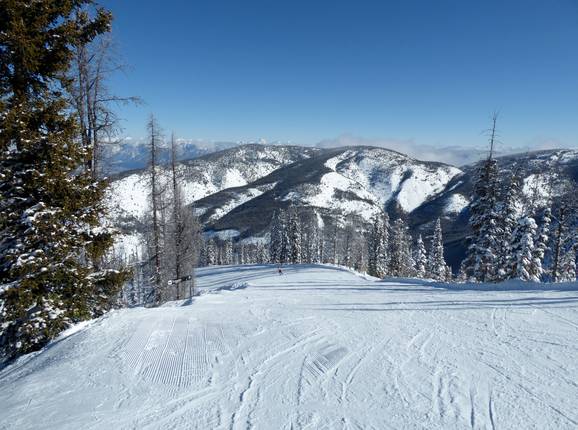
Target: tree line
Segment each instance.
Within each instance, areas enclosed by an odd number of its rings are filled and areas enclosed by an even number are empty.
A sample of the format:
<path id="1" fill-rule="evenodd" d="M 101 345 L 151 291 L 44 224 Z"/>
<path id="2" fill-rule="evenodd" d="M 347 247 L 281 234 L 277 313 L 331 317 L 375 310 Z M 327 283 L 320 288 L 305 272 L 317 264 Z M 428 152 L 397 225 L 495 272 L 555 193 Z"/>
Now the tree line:
<path id="1" fill-rule="evenodd" d="M 576 183 L 567 181 L 556 181 L 556 171 L 549 172 L 550 182 L 541 186 L 536 183 L 527 197 L 523 190 L 523 172 L 521 166 L 514 166 L 508 175 L 500 174 L 497 162 L 493 155 L 497 137 L 496 124 L 498 116 L 494 113 L 490 132 L 490 149 L 488 158 L 479 166 L 470 207 L 470 231 L 466 257 L 461 264 L 460 280 L 475 282 L 496 282 L 512 279 L 539 282 L 560 282 L 576 280 L 576 254 L 578 247 Z M 554 189 L 560 197 L 557 202 L 549 196 Z"/>
<path id="2" fill-rule="evenodd" d="M 440 219 L 435 222 L 433 234 L 427 248 L 420 234 L 414 241 L 405 220 L 398 218 L 391 223 L 387 212 L 372 217 L 369 231 L 365 222 L 356 216 L 348 216 L 343 219 L 333 219 L 331 223 L 323 220 L 313 208 L 300 208 L 292 205 L 286 209 L 279 209 L 273 213 L 268 236 L 247 242 L 241 241 L 236 242 L 231 238 L 221 239 L 216 236 L 209 237 L 202 241 L 199 264 L 203 266 L 235 264 L 314 264 L 318 263 L 340 265 L 380 278 L 388 277 L 414 277 L 448 281 L 452 279 L 451 269 L 446 263 L 443 253 L 443 239 Z"/>

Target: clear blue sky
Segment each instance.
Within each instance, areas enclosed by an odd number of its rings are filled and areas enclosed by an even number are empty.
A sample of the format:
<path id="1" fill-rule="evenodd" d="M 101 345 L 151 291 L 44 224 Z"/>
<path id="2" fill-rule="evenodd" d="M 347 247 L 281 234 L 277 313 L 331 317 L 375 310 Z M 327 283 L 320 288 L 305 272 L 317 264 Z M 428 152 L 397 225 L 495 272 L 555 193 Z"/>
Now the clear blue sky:
<path id="1" fill-rule="evenodd" d="M 124 110 L 126 135 L 144 136 L 147 115 L 154 111 L 165 130 L 174 130 L 179 136 L 212 140 L 255 140 L 259 138 L 309 144 L 345 133 L 374 138 L 413 139 L 419 144 L 448 145 L 480 145 L 484 140 L 479 132 L 488 125 L 491 110 L 501 110 L 502 141 L 511 146 L 529 146 L 551 138 L 567 145 L 578 145 L 578 0 L 483 0 L 281 1 L 173 1 L 101 1 L 115 14 L 114 33 L 124 60 L 132 67 L 127 76 L 114 79 L 113 88 L 118 94 L 142 96 L 147 105 Z"/>

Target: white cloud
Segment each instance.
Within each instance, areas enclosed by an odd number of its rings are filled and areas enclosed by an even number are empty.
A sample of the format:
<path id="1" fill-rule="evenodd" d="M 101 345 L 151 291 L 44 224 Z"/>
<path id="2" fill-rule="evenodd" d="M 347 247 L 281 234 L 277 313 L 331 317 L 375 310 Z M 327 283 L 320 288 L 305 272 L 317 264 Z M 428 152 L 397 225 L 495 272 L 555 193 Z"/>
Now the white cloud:
<path id="1" fill-rule="evenodd" d="M 443 162 L 454 165 L 462 165 L 477 161 L 486 154 L 486 150 L 481 150 L 463 147 L 452 146 L 440 147 L 429 145 L 418 144 L 412 139 L 376 138 L 366 138 L 348 134 L 344 134 L 336 138 L 323 140 L 315 146 L 323 148 L 353 146 L 375 146 L 393 150 L 410 156 L 419 160 Z"/>
<path id="2" fill-rule="evenodd" d="M 351 146 L 375 146 L 393 150 L 402 153 L 419 160 L 441 162 L 457 166 L 461 166 L 479 161 L 487 155 L 489 149 L 463 146 L 438 146 L 419 144 L 412 139 L 378 138 L 365 138 L 348 134 L 344 134 L 335 138 L 325 139 L 316 144 L 317 147 L 325 148 Z M 547 138 L 540 137 L 530 140 L 527 146 L 512 146 L 508 147 L 501 145 L 497 148 L 496 155 L 503 155 L 528 152 L 529 151 L 564 148 L 573 147 L 555 138 Z"/>

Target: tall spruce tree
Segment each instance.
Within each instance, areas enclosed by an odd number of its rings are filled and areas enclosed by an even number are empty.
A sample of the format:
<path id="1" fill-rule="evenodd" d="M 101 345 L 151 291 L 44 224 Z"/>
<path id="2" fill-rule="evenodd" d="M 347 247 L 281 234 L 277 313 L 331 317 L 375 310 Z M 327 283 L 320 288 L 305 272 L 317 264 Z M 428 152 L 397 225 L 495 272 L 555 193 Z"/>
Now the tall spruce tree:
<path id="1" fill-rule="evenodd" d="M 468 239 L 469 244 L 466 257 L 462 263 L 461 271 L 465 279 L 480 282 L 494 282 L 497 278 L 500 233 L 499 224 L 499 215 L 497 209 L 497 188 L 498 172 L 497 163 L 493 156 L 494 148 L 497 138 L 496 124 L 497 120 L 497 113 L 492 116 L 492 125 L 489 138 L 490 148 L 488 157 L 478 168 L 477 177 L 474 187 L 473 200 L 470 206 L 470 225 L 471 233 Z"/>
<path id="2" fill-rule="evenodd" d="M 536 234 L 537 226 L 534 219 L 530 217 L 521 217 L 518 221 L 516 228 L 513 233 L 512 242 L 512 251 L 515 264 L 514 269 L 515 269 L 514 276 L 518 279 L 525 281 L 532 281 L 539 282 L 539 278 L 533 274 L 537 271 L 533 268 L 535 247 L 534 246 L 534 238 Z"/>
<path id="3" fill-rule="evenodd" d="M 545 274 L 544 263 L 545 256 L 548 249 L 551 219 L 551 208 L 546 208 L 543 213 L 540 225 L 538 229 L 534 243 L 533 263 L 530 269 L 530 276 L 535 279 L 542 280 Z"/>
<path id="4" fill-rule="evenodd" d="M 95 180 L 84 162 L 86 157 L 79 136 L 74 110 L 64 95 L 69 81 L 66 76 L 71 66 L 72 47 L 87 43 L 110 29 L 111 13 L 100 8 L 91 18 L 81 10 L 93 3 L 88 0 L 64 1 L 40 0 L 34 1 L 6 0 L 0 8 L 0 285 L 0 353 L 9 359 L 40 348 L 72 323 L 100 315 L 112 306 L 125 277 L 125 273 L 100 269 L 99 262 L 113 243 L 112 232 L 100 225 L 104 209 L 103 201 L 105 184 Z"/>
<path id="5" fill-rule="evenodd" d="M 416 277 L 420 278 L 424 278 L 427 274 L 428 262 L 428 258 L 425 246 L 421 234 L 417 238 L 414 254 Z"/>
<path id="6" fill-rule="evenodd" d="M 407 225 L 403 219 L 396 219 L 392 226 L 392 231 L 389 266 L 389 272 L 392 276 L 399 277 L 408 277 L 415 276 L 415 263 L 413 259 L 411 245 L 412 240 L 408 230 Z"/>
<path id="7" fill-rule="evenodd" d="M 564 282 L 573 282 L 577 280 L 576 251 L 577 247 L 576 243 L 572 243 L 564 253 L 561 259 L 561 265 L 560 272 L 559 281 Z"/>
<path id="8" fill-rule="evenodd" d="M 289 254 L 290 262 L 293 264 L 297 264 L 301 263 L 302 254 L 301 231 L 301 224 L 298 212 L 296 208 L 292 206 L 289 210 L 288 214 L 287 229 L 288 240 L 290 253 Z"/>
<path id="9" fill-rule="evenodd" d="M 444 257 L 444 253 L 442 231 L 440 218 L 437 218 L 434 233 L 432 238 L 430 252 L 428 256 L 428 272 L 430 277 L 441 282 L 446 279 L 446 263 Z"/>
<path id="10" fill-rule="evenodd" d="M 276 210 L 273 214 L 270 225 L 270 238 L 269 245 L 270 263 L 281 263 L 282 232 L 283 227 L 281 221 L 279 212 Z"/>
<path id="11" fill-rule="evenodd" d="M 521 205 L 521 200 L 522 194 L 521 189 L 522 183 L 521 170 L 518 166 L 514 166 L 506 186 L 502 190 L 500 198 L 497 205 L 498 209 L 498 229 L 499 239 L 497 242 L 497 280 L 502 280 L 512 278 L 516 276 L 516 261 L 512 247 L 512 235 L 517 226 L 519 208 Z"/>
<path id="12" fill-rule="evenodd" d="M 377 214 L 372 219 L 372 223 L 368 243 L 368 273 L 372 276 L 382 278 L 387 275 L 388 271 L 389 237 L 389 218 L 387 214 L 383 215 Z"/>

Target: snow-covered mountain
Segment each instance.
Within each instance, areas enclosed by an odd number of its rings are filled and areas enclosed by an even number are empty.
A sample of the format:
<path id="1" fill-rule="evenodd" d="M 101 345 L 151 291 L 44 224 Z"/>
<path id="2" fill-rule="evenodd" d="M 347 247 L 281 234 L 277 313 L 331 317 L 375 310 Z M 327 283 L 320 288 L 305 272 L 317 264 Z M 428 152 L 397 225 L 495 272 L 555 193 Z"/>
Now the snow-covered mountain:
<path id="1" fill-rule="evenodd" d="M 183 180 L 181 184 L 185 203 L 189 204 L 225 189 L 244 186 L 252 183 L 278 169 L 317 154 L 320 150 L 315 148 L 254 144 L 248 144 L 205 155 L 194 159 L 181 162 L 178 167 Z M 120 238 L 126 252 L 128 248 L 132 249 L 138 244 L 140 227 L 144 219 L 148 205 L 147 176 L 145 170 L 141 169 L 122 173 L 112 179 L 106 198 L 109 211 L 109 216 L 113 223 L 120 227 L 123 234 Z"/>
<path id="2" fill-rule="evenodd" d="M 443 225 L 447 260 L 455 266 L 464 254 L 464 238 L 467 233 L 470 199 L 473 181 L 478 164 L 469 165 L 460 169 L 443 163 L 420 161 L 400 153 L 382 148 L 359 146 L 328 149 L 296 146 L 249 144 L 228 149 L 183 162 L 179 165 L 184 179 L 182 185 L 187 205 L 192 203 L 206 230 L 243 239 L 266 236 L 273 213 L 276 209 L 294 206 L 315 211 L 321 220 L 343 220 L 350 215 L 363 222 L 368 222 L 374 214 L 387 210 L 392 216 L 405 216 L 414 230 L 429 234 L 436 218 L 441 217 Z M 567 179 L 578 180 L 578 150 L 551 150 L 499 157 L 497 162 L 504 176 L 517 165 L 524 174 L 524 191 L 535 198 L 547 198 L 549 192 L 555 200 L 558 184 Z M 147 209 L 146 175 L 142 169 L 121 174 L 113 180 L 108 195 L 108 203 L 112 219 L 125 233 L 123 239 L 131 248 L 140 240 L 136 235 Z"/>
<path id="3" fill-rule="evenodd" d="M 274 210 L 288 207 L 291 203 L 298 207 L 313 208 L 320 216 L 339 220 L 351 215 L 359 217 L 368 223 L 372 216 L 386 209 L 393 212 L 407 214 L 445 189 L 448 182 L 463 172 L 454 167 L 439 163 L 418 161 L 402 154 L 382 148 L 366 147 L 350 147 L 319 151 L 316 155 L 280 169 L 246 186 L 228 189 L 206 197 L 196 202 L 197 211 L 207 226 L 216 230 L 237 230 L 242 237 L 263 235 L 267 230 Z"/>

